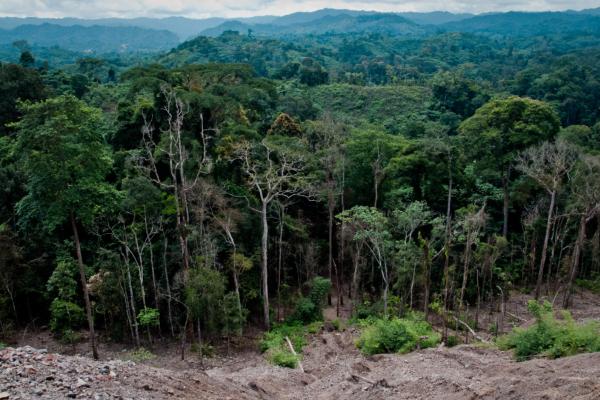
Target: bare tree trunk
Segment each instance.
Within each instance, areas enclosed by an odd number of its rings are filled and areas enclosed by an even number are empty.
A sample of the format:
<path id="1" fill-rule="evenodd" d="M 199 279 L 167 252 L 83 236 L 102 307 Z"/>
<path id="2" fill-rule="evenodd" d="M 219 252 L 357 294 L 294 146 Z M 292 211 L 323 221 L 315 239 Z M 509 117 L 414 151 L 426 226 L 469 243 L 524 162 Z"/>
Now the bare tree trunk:
<path id="1" fill-rule="evenodd" d="M 171 333 L 172 338 L 175 336 L 174 331 L 174 327 L 172 313 L 172 308 L 171 304 L 172 300 L 172 295 L 170 285 L 170 283 L 167 266 L 167 260 L 168 240 L 166 236 L 164 236 L 163 260 L 163 266 L 164 270 L 166 287 L 167 291 L 167 308 L 170 327 Z"/>
<path id="2" fill-rule="evenodd" d="M 563 301 L 563 307 L 567 309 L 570 305 L 572 294 L 573 284 L 577 276 L 583 243 L 585 239 L 586 235 L 586 229 L 587 219 L 585 215 L 582 215 L 579 224 L 579 230 L 572 256 L 572 263 L 568 281 Z"/>
<path id="3" fill-rule="evenodd" d="M 76 248 L 80 276 L 84 297 L 89 330 L 90 334 L 90 342 L 93 358 L 98 359 L 99 357 L 97 347 L 94 327 L 94 323 L 89 295 L 82 256 L 80 240 L 75 218 L 73 213 L 71 211 L 70 217 Z"/>
<path id="4" fill-rule="evenodd" d="M 448 168 L 448 187 L 447 202 L 446 225 L 445 233 L 444 256 L 445 254 L 444 263 L 444 296 L 443 329 L 443 340 L 446 341 L 448 337 L 447 330 L 448 308 L 449 282 L 449 262 L 450 252 L 451 230 L 451 215 L 452 193 L 453 180 L 450 165 Z"/>
<path id="5" fill-rule="evenodd" d="M 509 188 L 509 184 L 511 168 L 509 164 L 505 177 L 503 179 L 503 233 L 503 237 L 507 238 L 508 230 L 508 220 L 510 197 Z"/>
<path id="6" fill-rule="evenodd" d="M 357 244 L 354 254 L 354 268 L 352 282 L 351 287 L 352 285 L 352 291 L 353 307 L 355 311 L 356 309 L 358 298 L 359 271 L 361 252 L 361 246 Z"/>
<path id="7" fill-rule="evenodd" d="M 537 280 L 535 292 L 535 300 L 539 299 L 541 288 L 543 281 L 543 276 L 546 259 L 549 240 L 552 224 L 553 215 L 555 206 L 556 194 L 556 190 L 551 192 L 551 199 L 548 214 L 546 229 L 540 262 Z"/>
<path id="8" fill-rule="evenodd" d="M 431 265 L 429 244 L 429 240 L 423 240 L 423 260 L 425 277 L 424 294 L 424 300 L 423 311 L 425 315 L 425 320 L 428 321 L 429 311 L 429 299 L 430 295 L 431 275 Z"/>
<path id="9" fill-rule="evenodd" d="M 466 235 L 467 239 L 466 239 L 464 256 L 463 273 L 462 283 L 461 288 L 459 300 L 459 308 L 462 312 L 464 298 L 464 294 L 466 289 L 469 271 L 470 258 L 472 242 L 471 241 L 471 232 L 469 228 Z"/>
<path id="10" fill-rule="evenodd" d="M 279 223 L 278 251 L 278 259 L 277 282 L 277 320 L 281 322 L 281 279 L 282 263 L 283 231 L 284 209 L 283 204 L 279 204 L 280 208 Z"/>
<path id="11" fill-rule="evenodd" d="M 268 232 L 267 209 L 267 204 L 264 200 L 262 203 L 261 215 L 262 229 L 262 237 L 261 241 L 262 253 L 262 267 L 261 271 L 262 283 L 263 305 L 263 315 L 265 327 L 268 331 L 270 328 L 269 303 L 268 282 Z"/>
<path id="12" fill-rule="evenodd" d="M 332 189 L 329 187 L 328 194 L 328 273 L 330 282 L 332 282 L 333 256 L 333 224 L 335 203 Z M 331 296 L 331 291 L 329 291 L 328 296 L 328 304 L 330 307 L 332 303 Z M 340 291 L 338 286 L 337 288 L 338 302 L 339 302 Z"/>

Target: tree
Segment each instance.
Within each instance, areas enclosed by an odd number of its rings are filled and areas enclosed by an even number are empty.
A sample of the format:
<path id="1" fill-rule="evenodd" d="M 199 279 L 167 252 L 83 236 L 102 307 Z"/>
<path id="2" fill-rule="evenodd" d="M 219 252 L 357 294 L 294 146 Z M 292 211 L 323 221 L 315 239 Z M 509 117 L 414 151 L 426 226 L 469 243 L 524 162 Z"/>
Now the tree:
<path id="1" fill-rule="evenodd" d="M 548 193 L 550 201 L 547 217 L 546 228 L 540 261 L 535 292 L 535 298 L 538 299 L 540 294 L 546 260 L 547 256 L 547 252 L 556 204 L 556 198 L 563 184 L 564 177 L 570 172 L 574 165 L 576 160 L 576 153 L 574 148 L 562 140 L 558 140 L 555 142 L 545 142 L 538 147 L 533 147 L 520 154 L 516 168 L 532 179 Z"/>
<path id="2" fill-rule="evenodd" d="M 572 288 L 577 276 L 585 239 L 587 234 L 587 226 L 590 221 L 600 214 L 600 161 L 597 157 L 583 156 L 574 174 L 571 193 L 572 199 L 572 212 L 579 216 L 578 232 L 571 258 L 571 266 L 568 274 L 567 283 L 563 300 L 563 307 L 566 308 L 570 305 L 572 293 Z"/>
<path id="3" fill-rule="evenodd" d="M 266 329 L 270 329 L 268 277 L 268 208 L 272 201 L 279 198 L 289 198 L 308 195 L 310 191 L 307 182 L 305 173 L 307 169 L 307 159 L 302 142 L 296 139 L 273 136 L 262 140 L 258 145 L 247 142 L 242 142 L 237 146 L 235 158 L 241 162 L 241 166 L 246 178 L 246 184 L 257 194 L 260 205 L 260 209 L 252 209 L 260 214 L 262 227 L 261 246 L 261 254 L 262 262 L 261 269 L 263 304 L 263 316 Z"/>
<path id="4" fill-rule="evenodd" d="M 336 216 L 342 221 L 348 224 L 355 233 L 354 240 L 363 243 L 368 248 L 376 263 L 381 274 L 383 285 L 383 306 L 384 316 L 387 317 L 388 313 L 388 296 L 391 277 L 390 264 L 391 255 L 394 248 L 394 242 L 388 229 L 389 222 L 386 216 L 374 207 L 356 206 L 351 209 L 346 211 Z"/>
<path id="5" fill-rule="evenodd" d="M 343 193 L 342 181 L 342 177 L 344 165 L 344 141 L 346 133 L 344 125 L 334 120 L 329 113 L 322 120 L 313 122 L 311 128 L 314 132 L 316 144 L 317 158 L 319 166 L 323 173 L 322 184 L 319 189 L 320 194 L 326 200 L 328 215 L 328 268 L 329 280 L 333 282 L 332 270 L 334 265 L 333 254 L 334 243 L 333 243 L 335 211 L 340 197 Z M 336 274 L 336 287 L 338 299 L 339 304 L 343 295 L 340 289 L 339 271 Z"/>
<path id="6" fill-rule="evenodd" d="M 15 126 L 18 130 L 18 146 L 28 180 L 27 187 L 27 195 L 18 203 L 18 212 L 21 225 L 25 227 L 33 220 L 40 220 L 48 232 L 54 232 L 66 222 L 70 223 L 74 240 L 90 335 L 90 343 L 94 359 L 98 357 L 91 304 L 88 291 L 80 237 L 80 226 L 87 226 L 104 206 L 109 208 L 115 196 L 114 189 L 104 180 L 112 166 L 112 156 L 109 148 L 105 143 L 106 130 L 100 110 L 90 107 L 70 94 L 32 104 L 21 104 L 20 109 L 24 116 Z"/>
<path id="7" fill-rule="evenodd" d="M 460 137 L 464 140 L 463 145 L 469 159 L 484 178 L 493 182 L 500 182 L 504 193 L 503 206 L 503 222 L 502 233 L 505 238 L 508 233 L 508 221 L 510 201 L 510 184 L 513 166 L 515 159 L 520 152 L 543 141 L 552 140 L 558 132 L 560 127 L 559 118 L 550 106 L 542 102 L 525 98 L 515 97 L 511 97 L 504 99 L 492 100 L 476 111 L 475 115 L 463 122 L 459 128 Z"/>

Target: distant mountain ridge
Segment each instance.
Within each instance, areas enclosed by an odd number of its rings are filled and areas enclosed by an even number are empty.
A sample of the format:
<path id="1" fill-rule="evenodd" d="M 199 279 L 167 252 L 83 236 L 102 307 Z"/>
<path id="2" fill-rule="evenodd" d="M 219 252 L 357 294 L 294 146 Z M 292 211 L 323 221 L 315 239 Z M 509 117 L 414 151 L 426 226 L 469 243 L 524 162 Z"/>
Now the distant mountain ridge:
<path id="1" fill-rule="evenodd" d="M 224 31 L 233 30 L 242 33 L 250 31 L 254 34 L 264 36 L 276 36 L 333 33 L 339 34 L 344 33 L 383 33 L 399 35 L 418 35 L 428 32 L 427 28 L 397 14 L 389 13 L 379 13 L 353 14 L 337 13 L 322 16 L 316 19 L 305 19 L 301 22 L 285 24 L 280 24 L 277 20 L 270 24 L 261 24 L 251 25 L 236 21 L 229 21 L 218 26 L 201 32 L 201 36 L 220 36 Z M 294 18 L 288 18 L 288 22 L 293 22 Z"/>
<path id="2" fill-rule="evenodd" d="M 27 40 L 33 45 L 45 47 L 58 46 L 67 50 L 90 52 L 161 51 L 170 49 L 185 41 L 200 36 L 218 36 L 227 31 L 236 31 L 244 35 L 249 34 L 265 37 L 279 37 L 299 35 L 346 34 L 386 34 L 402 36 L 420 36 L 441 32 L 460 32 L 509 37 L 521 37 L 562 33 L 580 33 L 592 35 L 590 40 L 600 33 L 600 8 L 579 11 L 549 12 L 523 12 L 491 13 L 478 15 L 441 12 L 418 13 L 414 12 L 388 13 L 327 8 L 311 12 L 300 12 L 282 16 L 265 16 L 235 19 L 219 18 L 193 19 L 183 17 L 122 19 L 116 18 L 92 19 L 94 20 L 71 18 L 57 19 L 0 17 L 0 44 L 6 45 L 17 40 Z"/>
<path id="3" fill-rule="evenodd" d="M 20 40 L 25 40 L 33 45 L 46 47 L 59 46 L 65 49 L 73 51 L 106 53 L 111 52 L 142 51 L 152 51 L 167 50 L 177 45 L 179 41 L 178 37 L 172 32 L 164 30 L 154 30 L 135 27 L 77 26 L 61 26 L 46 23 L 41 25 L 22 25 L 10 30 L 0 30 L 0 44 L 8 44 Z"/>

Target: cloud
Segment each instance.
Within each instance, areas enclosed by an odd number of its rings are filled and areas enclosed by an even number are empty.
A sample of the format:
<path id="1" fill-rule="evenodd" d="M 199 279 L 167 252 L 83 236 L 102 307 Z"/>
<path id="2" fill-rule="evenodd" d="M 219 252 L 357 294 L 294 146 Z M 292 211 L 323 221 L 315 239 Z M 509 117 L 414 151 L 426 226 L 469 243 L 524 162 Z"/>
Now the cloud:
<path id="1" fill-rule="evenodd" d="M 66 17 L 96 18 L 107 17 L 117 17 L 128 18 L 144 16 L 149 17 L 162 17 L 176 15 L 193 18 L 216 17 L 244 17 L 260 15 L 282 15 L 300 11 L 311 11 L 324 8 L 339 8 L 361 10 L 391 11 L 433 11 L 470 12 L 474 13 L 516 10 L 531 11 L 577 9 L 600 7 L 600 0 L 467 0 L 376 0 L 372 1 L 356 0 L 334 0 L 330 1 L 318 0 L 0 0 L 0 14 L 5 16 Z"/>

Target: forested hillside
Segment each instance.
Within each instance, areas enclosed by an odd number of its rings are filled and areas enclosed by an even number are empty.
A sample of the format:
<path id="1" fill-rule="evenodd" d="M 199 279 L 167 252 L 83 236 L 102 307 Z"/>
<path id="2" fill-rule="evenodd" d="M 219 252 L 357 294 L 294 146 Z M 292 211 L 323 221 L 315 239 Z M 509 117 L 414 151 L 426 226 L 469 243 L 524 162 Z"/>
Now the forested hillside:
<path id="1" fill-rule="evenodd" d="M 365 354 L 406 351 L 459 340 L 448 331 L 474 328 L 498 335 L 504 327 L 482 316 L 504 308 L 508 293 L 516 290 L 571 308 L 576 287 L 600 290 L 600 17 L 582 13 L 498 14 L 481 16 L 413 15 L 420 23 L 398 14 L 325 14 L 314 17 L 291 15 L 287 23 L 258 19 L 258 23 L 232 22 L 178 45 L 175 33 L 128 27 L 18 27 L 0 34 L 15 44 L 0 49 L 0 68 L 0 343 L 21 330 L 46 328 L 66 344 L 88 339 L 97 358 L 97 341 L 127 342 L 139 347 L 164 337 L 201 354 L 212 352 L 207 343 L 222 343 L 258 327 L 268 331 L 262 346 L 274 363 L 295 367 L 299 359 L 293 352 L 303 346 L 301 335 L 322 318 L 326 306 L 340 316 L 344 309 L 368 327 L 358 345 Z M 559 356 L 600 349 L 596 327 L 586 327 L 591 334 L 558 347 L 537 348 Z M 412 341 L 382 345 L 383 332 L 411 332 Z M 539 321 L 556 323 L 547 307 L 532 302 L 531 312 Z M 56 48 L 44 40 L 59 33 L 61 46 Z M 104 31 L 98 45 L 87 33 Z M 516 347 L 514 336 L 504 346 Z"/>

